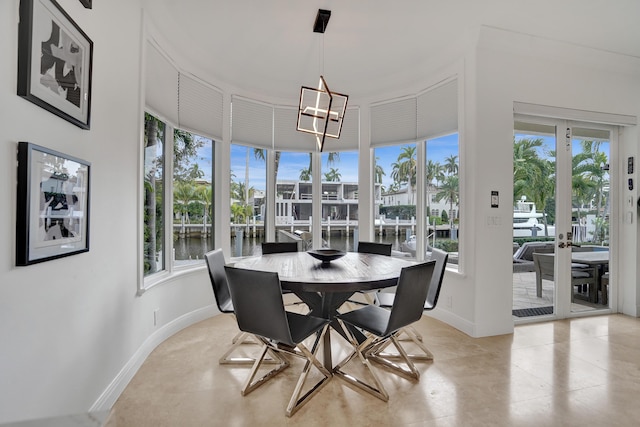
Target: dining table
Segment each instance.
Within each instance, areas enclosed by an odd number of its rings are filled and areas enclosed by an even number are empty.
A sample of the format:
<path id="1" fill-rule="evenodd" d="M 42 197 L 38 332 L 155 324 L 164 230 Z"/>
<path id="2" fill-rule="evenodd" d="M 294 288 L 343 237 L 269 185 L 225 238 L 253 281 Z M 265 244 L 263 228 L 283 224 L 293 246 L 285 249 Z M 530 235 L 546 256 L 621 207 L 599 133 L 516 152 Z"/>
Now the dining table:
<path id="1" fill-rule="evenodd" d="M 331 320 L 330 326 L 345 338 L 345 334 L 335 317 L 339 309 L 355 292 L 376 290 L 396 286 L 402 268 L 416 264 L 412 259 L 365 253 L 348 252 L 343 256 L 330 262 L 323 262 L 304 252 L 294 252 L 263 255 L 256 257 L 246 257 L 234 263 L 235 267 L 262 271 L 277 272 L 280 280 L 282 289 L 293 293 L 309 307 L 311 315 Z M 323 364 L 329 370 L 333 369 L 331 350 L 331 333 L 325 333 L 323 345 Z M 358 340 L 364 339 L 361 332 L 352 330 Z"/>

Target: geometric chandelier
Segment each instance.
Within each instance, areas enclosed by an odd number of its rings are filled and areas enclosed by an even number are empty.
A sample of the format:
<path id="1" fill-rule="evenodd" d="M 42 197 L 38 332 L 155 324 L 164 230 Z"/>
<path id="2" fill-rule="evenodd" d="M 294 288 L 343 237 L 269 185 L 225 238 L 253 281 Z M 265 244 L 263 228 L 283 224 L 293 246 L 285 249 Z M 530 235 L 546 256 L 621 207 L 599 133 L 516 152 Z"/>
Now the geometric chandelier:
<path id="1" fill-rule="evenodd" d="M 331 92 L 323 76 L 321 74 L 317 88 L 313 88 L 305 86 L 301 87 L 297 126 L 298 131 L 314 134 L 316 138 L 318 150 L 322 152 L 324 145 L 325 137 L 335 138 L 339 138 L 346 109 L 348 100 L 348 95 Z M 314 26 L 314 32 L 320 33 L 324 33 L 332 11 L 319 9 Z"/>

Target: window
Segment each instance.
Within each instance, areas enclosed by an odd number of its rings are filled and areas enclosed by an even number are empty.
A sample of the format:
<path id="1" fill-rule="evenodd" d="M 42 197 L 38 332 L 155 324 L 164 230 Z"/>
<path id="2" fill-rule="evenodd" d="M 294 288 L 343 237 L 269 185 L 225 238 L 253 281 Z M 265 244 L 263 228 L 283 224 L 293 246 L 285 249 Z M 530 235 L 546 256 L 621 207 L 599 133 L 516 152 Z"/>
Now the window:
<path id="1" fill-rule="evenodd" d="M 358 221 L 358 153 L 354 151 L 344 151 L 342 152 L 323 152 L 321 156 L 322 196 L 322 226 L 324 238 L 328 247 L 348 251 L 354 251 L 353 238 L 353 233 Z"/>
<path id="2" fill-rule="evenodd" d="M 278 234 L 282 231 L 290 233 L 294 233 L 303 239 L 303 249 L 312 248 L 311 226 L 312 216 L 312 178 L 311 174 L 312 152 L 298 152 L 276 151 L 275 155 L 276 161 L 276 188 L 275 203 L 276 215 L 275 219 L 276 233 L 276 240 L 282 240 Z"/>
<path id="3" fill-rule="evenodd" d="M 203 263 L 204 254 L 213 249 L 213 238 L 212 234 L 213 214 L 212 206 L 213 198 L 212 176 L 213 168 L 213 140 L 179 129 L 174 129 L 173 166 L 173 242 L 174 266 Z"/>
<path id="4" fill-rule="evenodd" d="M 232 144 L 231 149 L 230 203 L 231 213 L 231 257 L 237 257 L 261 254 L 261 240 L 255 240 L 264 236 L 266 181 L 266 169 L 267 153 L 265 149 L 251 147 L 246 145 Z"/>
<path id="5" fill-rule="evenodd" d="M 377 147 L 374 151 L 375 164 L 374 169 L 374 185 L 380 185 L 381 199 L 376 196 L 374 218 L 376 241 L 392 243 L 392 249 L 396 251 L 405 252 L 415 255 L 416 206 L 417 174 L 417 143 Z M 380 203 L 385 199 L 387 203 Z"/>
<path id="6" fill-rule="evenodd" d="M 144 150 L 144 181 L 143 185 L 144 203 L 144 276 L 153 274 L 165 269 L 163 253 L 165 248 L 164 219 L 165 186 L 164 175 L 165 149 L 165 124 L 155 117 L 147 113 L 145 115 Z"/>
<path id="7" fill-rule="evenodd" d="M 426 234 L 428 245 L 452 252 L 458 252 L 459 218 L 459 152 L 458 133 L 427 140 L 426 143 L 425 186 L 427 205 L 425 212 L 433 212 L 427 219 L 426 226 L 427 230 Z"/>

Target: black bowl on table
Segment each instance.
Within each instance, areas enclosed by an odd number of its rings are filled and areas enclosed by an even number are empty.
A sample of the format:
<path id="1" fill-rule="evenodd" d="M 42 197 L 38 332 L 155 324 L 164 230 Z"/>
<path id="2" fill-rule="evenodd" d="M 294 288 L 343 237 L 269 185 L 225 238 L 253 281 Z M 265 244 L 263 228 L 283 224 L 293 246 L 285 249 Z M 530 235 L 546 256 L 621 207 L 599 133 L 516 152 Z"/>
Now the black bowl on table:
<path id="1" fill-rule="evenodd" d="M 324 264 L 327 264 L 334 260 L 338 259 L 344 256 L 346 252 L 335 249 L 327 248 L 323 248 L 321 249 L 310 250 L 306 252 L 313 257 L 319 260 Z"/>

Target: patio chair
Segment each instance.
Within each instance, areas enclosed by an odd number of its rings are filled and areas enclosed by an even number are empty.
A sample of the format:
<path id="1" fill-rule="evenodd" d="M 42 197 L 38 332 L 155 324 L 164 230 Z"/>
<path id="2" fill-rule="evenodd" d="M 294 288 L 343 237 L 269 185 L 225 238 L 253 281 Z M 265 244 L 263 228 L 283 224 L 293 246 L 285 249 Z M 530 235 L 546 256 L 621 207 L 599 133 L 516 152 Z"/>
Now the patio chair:
<path id="1" fill-rule="evenodd" d="M 260 356 L 255 362 L 241 392 L 245 396 L 288 367 L 290 362 L 281 354 L 287 354 L 302 358 L 306 361 L 286 410 L 286 415 L 291 416 L 327 383 L 332 375 L 316 358 L 319 344 L 327 330 L 330 320 L 307 315 L 285 312 L 278 273 L 251 270 L 225 266 L 231 296 L 239 329 L 253 335 L 262 345 Z M 273 353 L 280 363 L 257 380 L 254 379 L 268 351 Z M 301 392 L 312 365 L 322 374 L 322 378 L 312 386 L 310 390 L 300 397 Z M 312 335 L 316 336 L 310 351 L 302 342 Z"/>
<path id="2" fill-rule="evenodd" d="M 554 281 L 554 254 L 540 253 L 535 252 L 533 255 L 534 267 L 536 274 L 536 293 L 538 297 L 542 297 L 542 280 L 547 280 Z M 581 264 L 571 268 L 572 302 L 574 299 L 574 294 L 573 290 L 574 286 L 580 286 L 587 285 L 593 287 L 596 283 L 596 272 L 594 268 L 589 268 L 586 266 Z"/>
<path id="3" fill-rule="evenodd" d="M 391 310 L 372 305 L 368 305 L 347 313 L 337 315 L 337 319 L 353 347 L 353 351 L 334 368 L 334 374 L 340 377 L 349 383 L 375 396 L 384 401 L 388 401 L 388 394 L 379 379 L 369 362 L 369 356 L 375 353 L 377 349 L 386 347 L 388 340 L 395 346 L 401 356 L 404 367 L 389 360 L 381 360 L 384 366 L 401 376 L 415 380 L 419 379 L 419 372 L 397 339 L 398 333 L 407 326 L 419 320 L 422 315 L 436 261 L 427 262 L 403 268 L 398 280 L 396 296 Z M 372 385 L 342 370 L 356 355 L 374 381 Z M 366 339 L 359 343 L 356 339 L 347 325 L 365 331 Z"/>

